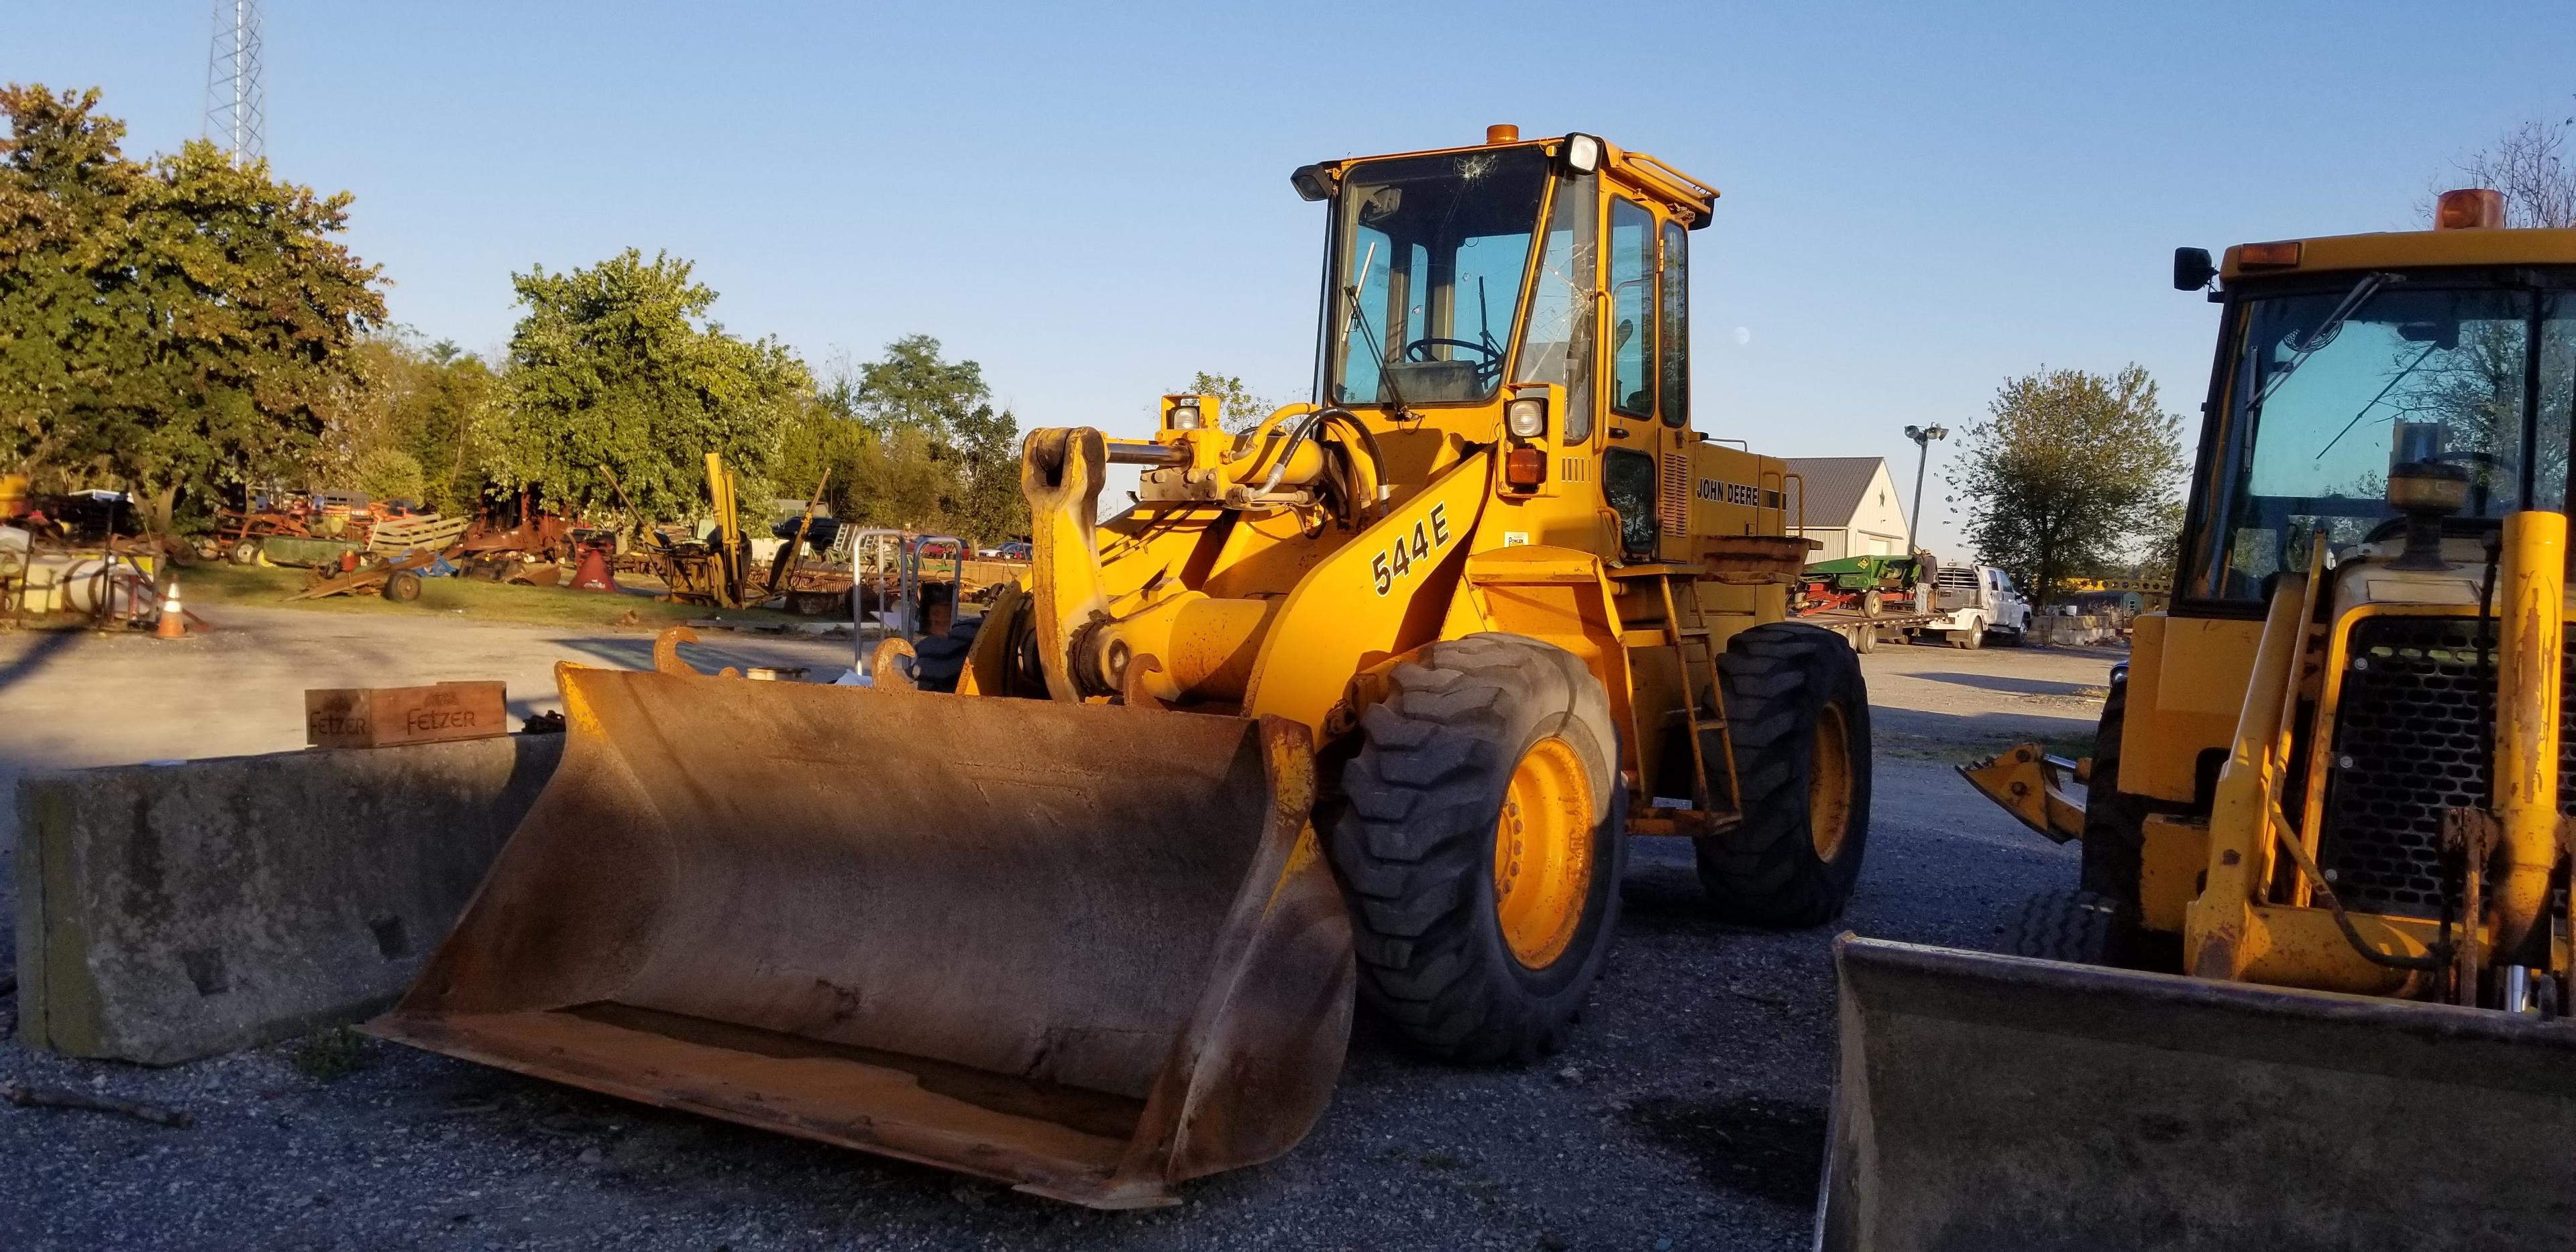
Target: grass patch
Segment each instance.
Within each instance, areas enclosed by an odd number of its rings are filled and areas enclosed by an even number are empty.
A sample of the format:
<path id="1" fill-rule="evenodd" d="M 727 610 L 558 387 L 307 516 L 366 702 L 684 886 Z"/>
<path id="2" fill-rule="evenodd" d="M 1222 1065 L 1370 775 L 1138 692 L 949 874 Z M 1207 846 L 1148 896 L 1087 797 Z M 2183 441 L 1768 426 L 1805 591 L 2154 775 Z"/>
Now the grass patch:
<path id="1" fill-rule="evenodd" d="M 207 603 L 395 616 L 463 616 L 475 620 L 578 627 L 625 626 L 648 630 L 721 615 L 728 620 L 792 622 L 813 620 L 767 610 L 715 610 L 629 593 L 606 593 L 494 583 L 455 577 L 424 579 L 421 597 L 412 603 L 397 603 L 371 592 L 289 602 L 286 597 L 304 587 L 308 573 L 300 569 L 207 563 L 182 569 L 178 577 L 186 601 L 193 606 Z"/>
<path id="2" fill-rule="evenodd" d="M 331 1082 L 358 1072 L 369 1064 L 372 1041 L 349 1026 L 341 1025 L 303 1037 L 292 1046 L 288 1056 L 290 1064 L 299 1072 L 318 1081 Z"/>

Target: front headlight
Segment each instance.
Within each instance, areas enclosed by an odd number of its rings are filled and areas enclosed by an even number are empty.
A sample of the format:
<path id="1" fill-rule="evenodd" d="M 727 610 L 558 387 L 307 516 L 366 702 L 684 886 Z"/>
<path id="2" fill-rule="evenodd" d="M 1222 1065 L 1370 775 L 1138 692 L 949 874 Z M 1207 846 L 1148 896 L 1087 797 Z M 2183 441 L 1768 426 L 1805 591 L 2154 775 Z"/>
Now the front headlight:
<path id="1" fill-rule="evenodd" d="M 1536 439 L 1545 434 L 1547 423 L 1547 407 L 1544 399 L 1534 398 L 1517 398 L 1508 402 L 1505 411 L 1506 425 L 1511 434 L 1522 439 Z"/>
<path id="2" fill-rule="evenodd" d="M 1197 430 L 1202 428 L 1203 418 L 1198 401 L 1194 398 L 1174 402 L 1169 413 L 1170 428 L 1177 430 Z"/>

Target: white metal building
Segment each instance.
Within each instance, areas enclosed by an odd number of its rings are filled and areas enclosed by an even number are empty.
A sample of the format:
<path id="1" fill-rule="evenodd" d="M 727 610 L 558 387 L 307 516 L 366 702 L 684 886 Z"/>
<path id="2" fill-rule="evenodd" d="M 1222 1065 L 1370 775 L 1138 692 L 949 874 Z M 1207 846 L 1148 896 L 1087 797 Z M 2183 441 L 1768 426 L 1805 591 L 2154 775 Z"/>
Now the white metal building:
<path id="1" fill-rule="evenodd" d="M 1819 561 L 1858 555 L 1903 555 L 1907 550 L 1906 511 L 1885 459 L 1874 457 L 1787 458 L 1788 470 L 1800 476 L 1805 493 L 1803 534 L 1823 544 L 1809 559 Z M 1794 529 L 1798 508 L 1794 489 L 1790 501 Z"/>

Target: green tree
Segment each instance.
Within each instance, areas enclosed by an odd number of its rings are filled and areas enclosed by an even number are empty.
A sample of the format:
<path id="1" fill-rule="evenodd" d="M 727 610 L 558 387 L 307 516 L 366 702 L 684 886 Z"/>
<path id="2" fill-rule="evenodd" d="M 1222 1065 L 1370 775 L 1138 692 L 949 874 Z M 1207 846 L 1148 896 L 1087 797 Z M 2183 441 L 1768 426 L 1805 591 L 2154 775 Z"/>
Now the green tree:
<path id="1" fill-rule="evenodd" d="M 2155 383 L 2134 363 L 2107 377 L 2078 370 L 2047 370 L 2007 380 L 1990 404 L 1988 420 L 1968 428 L 1948 479 L 1969 505 L 1966 533 L 1981 562 L 2003 568 L 2042 605 L 2055 600 L 2067 580 L 2104 567 L 2123 553 L 2158 542 L 2184 465 L 2179 418 L 2161 409 Z"/>
<path id="2" fill-rule="evenodd" d="M 358 459 L 356 471 L 357 489 L 376 499 L 420 502 L 424 494 L 424 473 L 419 461 L 409 453 L 392 447 L 378 447 L 369 450 Z"/>
<path id="3" fill-rule="evenodd" d="M 956 467 L 951 509 L 959 530 L 984 545 L 1029 532 L 1027 504 L 1020 483 L 1020 433 L 1013 413 L 980 403 L 955 425 L 954 455 Z"/>
<path id="4" fill-rule="evenodd" d="M 888 344 L 883 358 L 857 366 L 839 365 L 813 393 L 787 437 L 780 459 L 782 482 L 807 491 L 827 465 L 833 470 L 827 497 L 835 515 L 855 524 L 954 532 L 983 544 L 1026 533 L 1028 522 L 1018 480 L 1020 432 L 1013 414 L 994 405 L 977 361 L 947 361 L 936 338 L 916 333 Z"/>
<path id="5" fill-rule="evenodd" d="M 658 254 L 649 261 L 632 248 L 593 266 L 554 274 L 539 266 L 512 278 L 524 311 L 512 336 L 509 365 L 472 435 L 491 482 L 507 490 L 532 486 L 559 511 L 614 507 L 615 496 L 599 467 L 611 469 L 631 503 L 651 519 L 691 518 L 703 515 L 704 454 L 717 451 L 736 477 L 748 520 L 760 520 L 782 441 L 812 383 L 808 369 L 775 339 L 743 340 L 707 318 L 718 293 L 691 279 L 692 263 Z"/>
<path id="6" fill-rule="evenodd" d="M 1249 432 L 1283 404 L 1251 392 L 1239 377 L 1201 371 L 1195 373 L 1189 385 L 1178 391 L 1193 394 L 1217 396 L 1220 401 L 1220 425 L 1227 431 L 1237 433 Z"/>
<path id="7" fill-rule="evenodd" d="M 202 501 L 223 487 L 298 473 L 319 451 L 363 385 L 355 347 L 385 316 L 377 273 L 337 242 L 351 198 L 275 180 L 264 162 L 238 163 L 203 141 L 144 166 L 121 155 L 122 123 L 96 111 L 98 94 L 13 85 L 0 91 L 10 135 L 0 142 L 0 414 L 0 452 L 56 478 L 103 478 L 132 488 L 163 525 L 182 491 Z"/>
<path id="8" fill-rule="evenodd" d="M 913 334 L 887 345 L 885 356 L 860 368 L 854 400 L 858 418 L 879 431 L 918 429 L 940 438 L 950 436 L 959 420 L 990 395 L 979 364 L 973 361 L 947 362 L 937 339 L 925 334 Z"/>
<path id="9" fill-rule="evenodd" d="M 491 397 L 496 378 L 480 359 L 445 341 L 423 347 L 402 334 L 374 335 L 358 349 L 365 387 L 336 433 L 334 444 L 314 466 L 309 486 L 340 488 L 355 486 L 374 495 L 415 500 L 443 513 L 469 512 L 478 504 L 483 483 L 481 462 L 471 452 L 475 418 Z M 408 495 L 364 484 L 372 476 L 379 484 L 406 482 L 404 475 L 385 477 L 380 469 L 397 453 L 415 467 Z"/>

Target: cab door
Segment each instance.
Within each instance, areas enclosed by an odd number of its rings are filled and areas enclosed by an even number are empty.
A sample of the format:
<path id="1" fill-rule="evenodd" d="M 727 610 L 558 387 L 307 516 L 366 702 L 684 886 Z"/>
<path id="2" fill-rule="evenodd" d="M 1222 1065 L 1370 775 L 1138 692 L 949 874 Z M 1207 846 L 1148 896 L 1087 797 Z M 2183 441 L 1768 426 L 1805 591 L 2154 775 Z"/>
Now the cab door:
<path id="1" fill-rule="evenodd" d="M 1660 218 L 1651 207 L 1613 191 L 1608 198 L 1604 244 L 1604 289 L 1602 407 L 1609 441 L 1603 471 L 1605 499 L 1620 516 L 1621 548 L 1630 560 L 1654 560 L 1668 538 L 1687 534 L 1691 481 L 1687 450 L 1673 432 L 1688 426 L 1685 392 L 1668 402 L 1660 394 L 1664 360 L 1664 250 Z M 1676 291 L 1681 290 L 1682 275 L 1672 274 Z"/>

